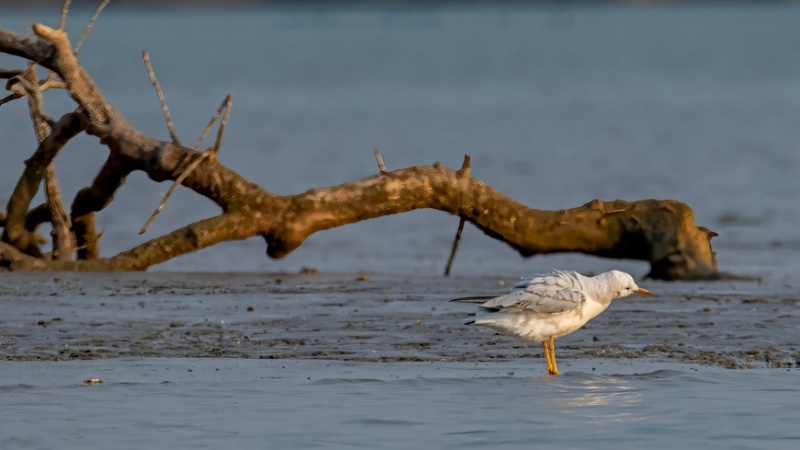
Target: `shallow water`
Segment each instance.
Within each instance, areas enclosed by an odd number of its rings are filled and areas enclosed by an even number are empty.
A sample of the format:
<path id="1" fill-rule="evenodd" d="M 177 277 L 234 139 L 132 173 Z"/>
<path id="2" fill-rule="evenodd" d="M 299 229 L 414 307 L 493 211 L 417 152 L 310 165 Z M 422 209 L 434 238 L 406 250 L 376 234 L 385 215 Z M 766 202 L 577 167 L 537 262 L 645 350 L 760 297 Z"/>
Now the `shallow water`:
<path id="1" fill-rule="evenodd" d="M 676 448 L 796 448 L 798 442 L 800 354 L 796 343 L 800 306 L 793 290 L 781 285 L 737 282 L 691 283 L 641 282 L 660 296 L 620 299 L 585 328 L 556 341 L 561 376 L 548 376 L 539 346 L 522 343 L 518 339 L 462 325 L 472 308 L 446 300 L 466 292 L 501 292 L 511 282 L 494 278 L 378 277 L 357 280 L 355 275 L 188 274 L 159 272 L 112 274 L 6 274 L 0 289 L 0 358 L 15 361 L 0 361 L 0 431 L 8 448 L 308 448 L 529 447 L 536 444 L 557 448 Z M 90 377 L 104 380 L 100 386 L 84 384 Z"/>
<path id="2" fill-rule="evenodd" d="M 543 376 L 524 362 L 367 364 L 323 361 L 276 361 L 228 359 L 171 359 L 166 358 L 83 362 L 0 363 L 4 378 L 0 390 L 4 443 L 15 448 L 100 448 L 113 449 L 166 447 L 217 448 L 224 447 L 253 448 L 453 448 L 499 446 L 506 448 L 529 448 L 537 445 L 558 448 L 637 448 L 666 449 L 678 447 L 795 449 L 800 440 L 797 371 L 767 370 L 736 371 L 671 364 L 642 363 L 618 364 L 588 360 L 570 363 L 559 377 Z M 102 378 L 103 384 L 91 386 L 82 382 L 88 378 Z"/>

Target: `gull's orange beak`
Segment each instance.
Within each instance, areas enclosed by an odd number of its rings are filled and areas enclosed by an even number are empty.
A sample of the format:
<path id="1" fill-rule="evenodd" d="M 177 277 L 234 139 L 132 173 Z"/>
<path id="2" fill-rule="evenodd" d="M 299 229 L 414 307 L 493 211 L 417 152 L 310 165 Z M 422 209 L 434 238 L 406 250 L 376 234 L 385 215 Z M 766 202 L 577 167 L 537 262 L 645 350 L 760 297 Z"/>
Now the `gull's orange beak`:
<path id="1" fill-rule="evenodd" d="M 644 295 L 648 295 L 652 296 L 653 294 L 648 290 L 643 288 L 639 288 L 639 289 L 632 291 L 635 293 Z"/>

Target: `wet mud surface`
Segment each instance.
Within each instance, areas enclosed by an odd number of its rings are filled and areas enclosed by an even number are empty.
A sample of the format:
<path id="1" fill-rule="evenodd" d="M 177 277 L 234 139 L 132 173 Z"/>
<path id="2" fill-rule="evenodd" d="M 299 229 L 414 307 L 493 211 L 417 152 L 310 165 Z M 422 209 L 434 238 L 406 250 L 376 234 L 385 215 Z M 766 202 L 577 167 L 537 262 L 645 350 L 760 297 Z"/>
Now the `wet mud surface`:
<path id="1" fill-rule="evenodd" d="M 527 358 L 545 367 L 540 346 L 482 328 L 462 325 L 473 306 L 447 302 L 451 298 L 472 294 L 504 293 L 514 278 L 460 278 L 307 274 L 200 274 L 178 273 L 86 274 L 4 274 L 0 289 L 0 359 L 20 361 L 94 359 L 124 357 L 205 357 L 291 359 L 316 359 L 374 362 L 432 361 L 483 361 Z M 800 297 L 789 285 L 752 282 L 668 283 L 644 280 L 639 284 L 659 295 L 652 298 L 635 296 L 615 301 L 607 311 L 578 331 L 555 341 L 559 361 L 582 358 L 632 359 L 641 358 L 735 368 L 769 367 L 776 368 L 797 367 L 800 359 L 797 330 L 800 319 Z"/>

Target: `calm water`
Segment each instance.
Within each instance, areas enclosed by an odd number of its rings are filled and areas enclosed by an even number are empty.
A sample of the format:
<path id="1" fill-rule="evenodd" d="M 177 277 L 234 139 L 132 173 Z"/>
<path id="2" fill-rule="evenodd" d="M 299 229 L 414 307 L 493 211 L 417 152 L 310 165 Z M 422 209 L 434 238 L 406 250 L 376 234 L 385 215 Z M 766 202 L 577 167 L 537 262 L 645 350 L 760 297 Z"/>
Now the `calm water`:
<path id="1" fill-rule="evenodd" d="M 3 374 L 13 374 L 17 381 L 4 381 L 0 386 L 2 424 L 5 448 L 99 448 L 112 449 L 159 448 L 438 448 L 491 447 L 610 448 L 746 448 L 795 449 L 800 441 L 797 372 L 760 370 L 738 371 L 640 363 L 622 366 L 604 361 L 579 361 L 569 364 L 559 377 L 539 376 L 538 369 L 507 362 L 468 364 L 441 363 L 357 364 L 317 361 L 148 359 L 59 363 L 0 363 Z M 104 379 L 104 384 L 92 387 L 81 382 L 88 377 Z"/>
<path id="2" fill-rule="evenodd" d="M 800 177 L 800 52 L 800 7 L 668 8 L 560 8 L 298 9 L 217 13 L 127 11 L 112 5 L 99 21 L 79 57 L 111 102 L 140 130 L 166 139 L 167 131 L 139 54 L 148 48 L 183 142 L 192 143 L 227 92 L 234 92 L 234 109 L 220 156 L 223 162 L 271 191 L 287 194 L 358 179 L 377 171 L 371 150 L 379 146 L 389 169 L 438 161 L 457 168 L 465 152 L 473 156 L 473 175 L 514 198 L 535 207 L 553 209 L 575 206 L 592 199 L 676 198 L 694 207 L 698 223 L 721 233 L 714 243 L 722 269 L 795 285 L 800 264 Z M 53 363 L 0 363 L 0 428 L 7 448 L 283 447 L 446 448 L 503 444 L 528 448 L 533 442 L 559 447 L 640 447 L 797 448 L 797 370 L 729 370 L 675 366 L 626 366 L 611 362 L 576 362 L 563 376 L 546 378 L 520 363 L 351 365 L 320 362 L 164 359 Z M 262 239 L 226 244 L 161 265 L 155 270 L 294 271 L 306 265 L 329 271 L 425 274 L 441 272 L 458 220 L 438 212 L 423 211 L 356 224 L 316 235 L 284 261 L 266 260 Z M 210 202 L 180 190 L 144 238 L 136 233 L 168 187 L 134 173 L 109 209 L 98 215 L 104 254 L 112 254 L 217 211 Z M 564 255 L 521 260 L 513 251 L 468 227 L 453 271 L 459 274 L 518 274 L 561 266 L 586 271 L 618 267 L 643 276 L 647 264 Z M 0 108 L 4 163 L 0 169 L 0 192 L 9 193 L 34 143 L 27 113 L 19 102 Z M 65 196 L 86 185 L 107 155 L 93 140 L 76 138 L 63 152 L 57 167 Z M 56 25 L 58 8 L 49 11 L 2 13 L 0 26 L 21 32 L 34 20 Z M 73 108 L 64 95 L 46 96 L 47 111 L 55 117 Z M 89 13 L 75 12 L 68 31 L 76 37 Z M 81 380 L 96 376 L 107 380 L 102 386 L 84 386 Z M 22 67 L 15 59 L 0 56 L 0 67 Z"/>
<path id="3" fill-rule="evenodd" d="M 763 275 L 794 273 L 798 266 L 800 171 L 800 53 L 800 8 L 742 6 L 727 8 L 458 8 L 293 9 L 220 13 L 139 12 L 111 6 L 98 22 L 79 57 L 109 99 L 140 130 L 167 139 L 161 112 L 139 55 L 148 48 L 183 142 L 193 143 L 227 92 L 234 92 L 235 104 L 221 156 L 223 162 L 271 191 L 287 194 L 358 179 L 376 172 L 372 149 L 380 147 L 389 169 L 440 161 L 457 168 L 465 152 L 473 156 L 473 175 L 514 198 L 538 208 L 553 209 L 576 206 L 594 198 L 609 199 L 676 198 L 694 207 L 698 222 L 721 233 L 714 241 L 723 269 Z M 352 225 L 313 236 L 296 252 L 280 262 L 265 259 L 262 239 L 233 243 L 164 264 L 155 270 L 296 270 L 306 264 L 325 270 L 374 270 L 383 272 L 424 273 L 441 272 L 458 220 L 436 211 L 422 211 Z M 190 192 L 180 192 L 144 238 L 136 233 L 168 187 L 134 173 L 109 209 L 98 217 L 104 236 L 103 252 L 110 255 L 196 219 L 218 213 L 214 206 Z M 522 261 L 512 250 L 468 227 L 455 268 L 461 274 L 507 273 L 565 266 L 595 270 L 608 268 L 608 261 L 564 255 Z M 0 128 L 8 157 L 0 172 L 0 192 L 10 192 L 26 157 L 32 150 L 32 132 L 22 103 L 0 108 Z M 66 148 L 57 168 L 66 194 L 86 185 L 107 154 L 94 141 L 80 138 Z M 0 26 L 23 33 L 33 20 L 57 24 L 58 7 L 51 11 L 3 13 Z M 62 96 L 46 98 L 49 113 L 54 117 L 73 108 Z M 75 12 L 68 30 L 78 36 L 89 12 Z M 633 262 L 623 267 L 644 275 L 647 265 Z M 3 57 L 0 66 L 20 66 L 13 58 Z"/>

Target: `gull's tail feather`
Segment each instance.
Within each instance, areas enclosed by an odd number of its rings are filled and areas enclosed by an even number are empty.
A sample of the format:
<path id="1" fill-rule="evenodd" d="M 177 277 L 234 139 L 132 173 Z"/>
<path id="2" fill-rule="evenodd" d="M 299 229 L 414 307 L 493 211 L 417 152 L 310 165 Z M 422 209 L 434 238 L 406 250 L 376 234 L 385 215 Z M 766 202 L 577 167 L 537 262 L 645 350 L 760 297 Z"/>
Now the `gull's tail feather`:
<path id="1" fill-rule="evenodd" d="M 456 302 L 476 304 L 480 304 L 486 302 L 484 301 L 497 297 L 495 296 L 472 296 L 468 297 L 464 297 L 456 298 L 449 301 L 452 302 Z"/>

